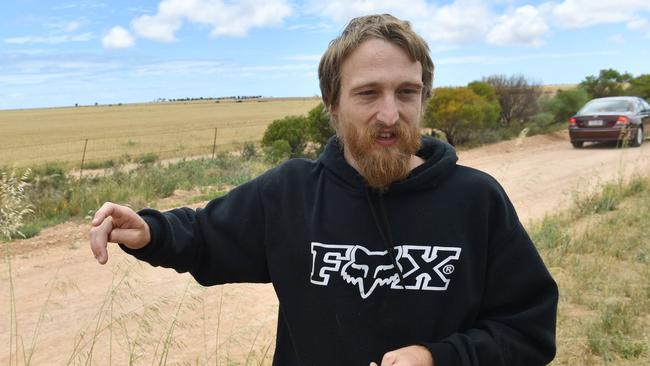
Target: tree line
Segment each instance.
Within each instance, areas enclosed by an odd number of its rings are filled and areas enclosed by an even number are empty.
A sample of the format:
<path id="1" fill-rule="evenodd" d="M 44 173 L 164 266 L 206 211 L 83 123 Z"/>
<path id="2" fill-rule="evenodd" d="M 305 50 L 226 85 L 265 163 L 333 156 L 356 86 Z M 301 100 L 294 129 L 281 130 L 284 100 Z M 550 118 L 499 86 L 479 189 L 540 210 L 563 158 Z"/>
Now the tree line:
<path id="1" fill-rule="evenodd" d="M 624 95 L 634 95 L 650 100 L 650 74 L 635 76 L 612 69 L 604 69 L 596 76 L 588 76 L 574 88 L 556 91 L 551 95 L 544 95 L 542 85 L 521 75 L 493 75 L 471 82 L 463 87 L 437 87 L 424 107 L 423 127 L 431 128 L 433 134 L 455 146 L 473 146 L 515 137 L 524 130 L 530 134 L 541 133 L 557 130 L 589 100 L 594 98 Z M 288 158 L 301 157 L 316 157 L 321 152 L 329 138 L 334 135 L 326 109 L 322 103 L 303 116 L 288 116 L 270 123 L 261 141 L 267 158 L 276 163 Z"/>

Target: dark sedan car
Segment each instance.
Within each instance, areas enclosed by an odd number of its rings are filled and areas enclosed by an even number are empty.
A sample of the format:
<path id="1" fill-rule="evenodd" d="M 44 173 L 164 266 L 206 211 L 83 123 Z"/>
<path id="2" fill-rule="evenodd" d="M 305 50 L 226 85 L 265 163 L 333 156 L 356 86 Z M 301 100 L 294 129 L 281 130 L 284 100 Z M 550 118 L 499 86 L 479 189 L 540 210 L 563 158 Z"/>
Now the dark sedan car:
<path id="1" fill-rule="evenodd" d="M 629 142 L 630 146 L 639 147 L 643 142 L 644 138 L 650 135 L 650 106 L 643 98 L 623 96 L 619 97 L 610 97 L 593 99 L 584 105 L 569 121 L 569 134 L 572 145 L 576 148 L 582 147 L 585 142 L 595 142 L 608 141 Z"/>

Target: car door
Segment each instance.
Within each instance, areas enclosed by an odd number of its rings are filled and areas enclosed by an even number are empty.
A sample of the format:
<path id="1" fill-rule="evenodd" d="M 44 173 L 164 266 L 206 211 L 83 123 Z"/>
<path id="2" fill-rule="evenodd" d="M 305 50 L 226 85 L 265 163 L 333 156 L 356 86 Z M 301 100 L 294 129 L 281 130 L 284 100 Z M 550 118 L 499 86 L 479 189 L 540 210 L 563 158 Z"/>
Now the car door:
<path id="1" fill-rule="evenodd" d="M 646 137 L 650 137 L 650 104 L 644 100 L 641 100 L 642 108 L 643 106 L 642 113 L 642 119 L 644 134 Z"/>

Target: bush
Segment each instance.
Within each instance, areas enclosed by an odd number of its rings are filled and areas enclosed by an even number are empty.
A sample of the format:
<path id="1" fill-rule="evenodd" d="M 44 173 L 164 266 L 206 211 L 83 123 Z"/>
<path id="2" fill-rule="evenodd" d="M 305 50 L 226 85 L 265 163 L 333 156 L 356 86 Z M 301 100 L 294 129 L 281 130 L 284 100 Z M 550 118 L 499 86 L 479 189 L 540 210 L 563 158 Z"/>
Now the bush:
<path id="1" fill-rule="evenodd" d="M 627 94 L 641 97 L 649 101 L 650 99 L 650 74 L 643 74 L 634 78 L 629 81 L 630 85 Z"/>
<path id="2" fill-rule="evenodd" d="M 289 145 L 289 152 L 291 158 L 304 156 L 304 152 L 308 139 L 307 119 L 303 116 L 288 116 L 279 120 L 274 120 L 267 128 L 262 139 L 262 146 L 268 148 L 272 148 L 276 142 L 281 140 L 285 143 Z"/>
<path id="3" fill-rule="evenodd" d="M 159 160 L 159 156 L 154 153 L 145 153 L 138 158 L 137 161 L 139 164 L 148 165 L 152 164 Z"/>
<path id="4" fill-rule="evenodd" d="M 241 151 L 241 155 L 245 160 L 249 160 L 255 157 L 257 153 L 256 150 L 255 144 L 251 142 L 245 142 L 243 146 Z"/>
<path id="5" fill-rule="evenodd" d="M 487 129 L 496 125 L 496 121 L 499 114 L 499 105 L 495 102 L 490 102 L 483 97 L 478 95 L 469 88 L 463 87 L 458 88 L 438 88 L 427 104 L 424 120 L 425 126 L 440 130 L 445 133 L 447 141 L 453 145 L 461 144 L 469 140 L 471 132 Z"/>
<path id="6" fill-rule="evenodd" d="M 561 90 L 556 93 L 554 97 L 541 99 L 542 109 L 544 112 L 551 113 L 555 122 L 560 123 L 568 121 L 569 118 L 576 114 L 579 109 L 589 100 L 589 96 L 587 92 L 584 88 L 580 87 L 568 90 Z"/>
<path id="7" fill-rule="evenodd" d="M 628 73 L 624 73 L 622 74 L 616 70 L 612 69 L 601 69 L 598 76 L 588 76 L 580 83 L 580 87 L 584 88 L 589 95 L 590 99 L 595 98 L 614 96 L 624 95 L 625 84 L 631 81 L 632 75 Z"/>
<path id="8" fill-rule="evenodd" d="M 335 131 L 331 124 L 330 117 L 322 101 L 320 104 L 309 111 L 307 116 L 308 132 L 308 136 L 309 140 L 317 145 L 316 153 L 319 154 L 323 151 L 324 147 L 330 138 L 335 135 Z"/>
<path id="9" fill-rule="evenodd" d="M 267 147 L 265 150 L 266 160 L 273 164 L 278 164 L 283 161 L 289 159 L 291 156 L 291 147 L 289 143 L 285 140 L 275 140 L 272 145 Z"/>
<path id="10" fill-rule="evenodd" d="M 31 206 L 25 193 L 25 189 L 28 184 L 28 178 L 30 171 L 25 172 L 21 177 L 16 177 L 14 170 L 10 173 L 4 172 L 0 173 L 0 237 L 11 239 L 17 235 L 23 236 L 19 229 L 23 224 L 23 218 L 28 214 L 32 212 Z"/>

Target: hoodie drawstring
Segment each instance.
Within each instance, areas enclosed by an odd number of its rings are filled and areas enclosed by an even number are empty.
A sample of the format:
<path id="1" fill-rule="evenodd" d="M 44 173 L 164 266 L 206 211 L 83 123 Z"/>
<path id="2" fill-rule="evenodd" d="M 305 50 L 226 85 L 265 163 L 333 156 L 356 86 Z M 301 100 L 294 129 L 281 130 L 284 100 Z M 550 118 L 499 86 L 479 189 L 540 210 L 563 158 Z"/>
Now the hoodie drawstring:
<path id="1" fill-rule="evenodd" d="M 373 203 L 372 202 L 368 187 L 364 190 L 366 198 L 369 205 L 373 220 L 382 239 L 383 244 L 388 253 L 398 275 L 400 281 L 400 285 L 404 288 L 404 281 L 402 272 L 399 267 L 394 253 L 393 252 L 395 249 L 393 245 L 393 241 L 389 223 L 386 212 L 383 194 L 383 192 L 379 192 L 379 206 L 382 218 L 382 223 L 379 219 Z M 382 228 L 382 224 L 385 229 L 385 233 Z"/>

